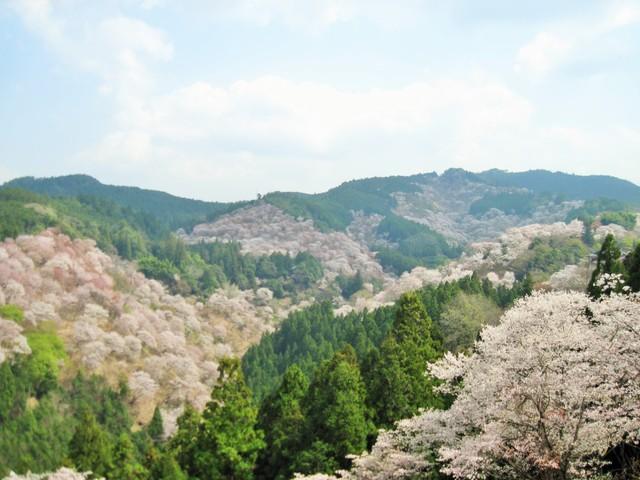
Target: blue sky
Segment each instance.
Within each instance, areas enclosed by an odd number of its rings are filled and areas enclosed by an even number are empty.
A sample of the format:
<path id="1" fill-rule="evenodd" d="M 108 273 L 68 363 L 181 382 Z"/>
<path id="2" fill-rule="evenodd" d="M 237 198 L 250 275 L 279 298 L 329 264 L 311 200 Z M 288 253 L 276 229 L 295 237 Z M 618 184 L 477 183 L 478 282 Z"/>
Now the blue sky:
<path id="1" fill-rule="evenodd" d="M 105 182 L 165 190 L 178 195 L 214 200 L 238 200 L 275 190 L 322 191 L 346 180 L 368 176 L 406 174 L 460 167 L 475 171 L 491 168 L 514 170 L 541 168 L 584 174 L 612 174 L 640 184 L 640 0 L 600 2 L 566 0 L 529 2 L 467 0 L 435 1 L 407 0 L 100 0 L 7 0 L 0 7 L 0 182 L 22 175 L 46 176 L 86 172 Z"/>

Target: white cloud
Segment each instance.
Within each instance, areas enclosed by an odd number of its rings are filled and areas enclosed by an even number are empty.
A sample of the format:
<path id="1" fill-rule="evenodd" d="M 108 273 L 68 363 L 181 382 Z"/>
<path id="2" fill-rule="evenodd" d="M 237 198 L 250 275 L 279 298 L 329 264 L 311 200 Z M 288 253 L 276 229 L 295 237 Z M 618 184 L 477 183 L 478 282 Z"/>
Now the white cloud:
<path id="1" fill-rule="evenodd" d="M 542 78 L 553 70 L 571 60 L 575 54 L 586 55 L 601 38 L 617 30 L 640 22 L 640 2 L 634 1 L 622 3 L 618 2 L 608 6 L 598 16 L 586 18 L 581 21 L 564 22 L 540 32 L 518 50 L 515 61 L 514 68 L 517 73 L 529 75 L 535 78 Z"/>
<path id="2" fill-rule="evenodd" d="M 518 52 L 516 58 L 515 70 L 518 72 L 529 73 L 537 76 L 541 76 L 547 73 L 566 58 L 570 52 L 573 46 L 572 42 L 553 33 L 549 32 L 540 32 L 532 40 L 521 48 Z"/>

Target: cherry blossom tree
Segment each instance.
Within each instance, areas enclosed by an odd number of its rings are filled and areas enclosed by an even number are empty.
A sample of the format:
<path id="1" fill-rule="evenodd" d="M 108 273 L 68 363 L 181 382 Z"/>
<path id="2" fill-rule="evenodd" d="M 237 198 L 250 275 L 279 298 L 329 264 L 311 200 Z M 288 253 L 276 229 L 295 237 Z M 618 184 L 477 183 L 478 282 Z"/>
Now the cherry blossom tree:
<path id="1" fill-rule="evenodd" d="M 398 423 L 395 430 L 382 433 L 371 453 L 356 457 L 352 471 L 339 473 L 340 478 L 361 479 L 403 478 L 430 468 L 457 478 L 545 479 L 560 480 L 587 477 L 600 471 L 606 465 L 603 459 L 615 446 L 638 442 L 640 427 L 640 296 L 615 293 L 596 301 L 581 293 L 536 293 L 518 302 L 516 306 L 505 314 L 499 326 L 486 327 L 470 356 L 448 354 L 440 361 L 429 366 L 429 372 L 443 381 L 442 389 L 457 396 L 450 409 L 443 411 L 428 410 L 417 416 Z"/>

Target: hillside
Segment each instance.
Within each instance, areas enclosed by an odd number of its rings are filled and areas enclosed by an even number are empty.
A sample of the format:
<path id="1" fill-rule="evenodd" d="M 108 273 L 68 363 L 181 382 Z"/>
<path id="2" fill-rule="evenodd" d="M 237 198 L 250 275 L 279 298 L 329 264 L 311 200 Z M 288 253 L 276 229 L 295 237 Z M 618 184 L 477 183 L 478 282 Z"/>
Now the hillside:
<path id="1" fill-rule="evenodd" d="M 543 170 L 535 170 L 524 172 L 510 172 L 494 169 L 477 174 L 479 178 L 486 182 L 497 186 L 501 186 L 525 188 L 535 193 L 552 193 L 564 195 L 568 199 L 582 199 L 609 198 L 632 204 L 640 207 L 640 188 L 632 182 L 606 175 L 583 176 Z"/>
<path id="2" fill-rule="evenodd" d="M 293 472 L 332 472 L 352 465 L 344 457 L 374 444 L 377 428 L 386 428 L 427 408 L 441 409 L 452 402 L 424 372 L 425 365 L 452 352 L 472 352 L 479 335 L 532 289 L 584 291 L 594 266 L 592 252 L 616 239 L 611 255 L 629 253 L 630 264 L 609 262 L 637 287 L 634 246 L 640 236 L 636 210 L 618 199 L 569 198 L 518 186 L 493 185 L 466 171 L 450 170 L 445 173 L 353 181 L 319 195 L 276 193 L 243 205 L 234 205 L 208 222 L 174 232 L 168 222 L 145 210 L 97 195 L 50 195 L 13 188 L 0 190 L 0 285 L 0 421 L 0 473 L 54 470 L 65 464 L 100 472 L 110 478 L 130 478 L 118 468 L 137 467 L 143 478 L 202 478 L 211 466 L 210 456 L 200 456 L 198 449 L 217 455 L 226 450 L 210 446 L 214 436 L 247 453 L 246 464 L 260 479 L 289 478 Z M 104 449 L 90 443 L 101 438 Z M 598 254 L 597 269 L 606 264 Z"/>
<path id="3" fill-rule="evenodd" d="M 163 220 L 173 229 L 184 227 L 213 218 L 234 208 L 235 204 L 202 201 L 178 197 L 164 192 L 144 189 L 136 187 L 107 185 L 88 175 L 68 175 L 57 177 L 44 178 L 24 177 L 15 179 L 5 183 L 1 188 L 18 188 L 55 197 L 93 196 L 110 200 L 120 205 L 151 214 Z"/>

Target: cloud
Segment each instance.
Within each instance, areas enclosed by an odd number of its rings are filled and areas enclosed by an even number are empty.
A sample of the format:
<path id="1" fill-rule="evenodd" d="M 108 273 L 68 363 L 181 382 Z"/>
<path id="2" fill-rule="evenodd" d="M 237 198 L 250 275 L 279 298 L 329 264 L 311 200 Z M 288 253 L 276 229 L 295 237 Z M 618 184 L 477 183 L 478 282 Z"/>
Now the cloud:
<path id="1" fill-rule="evenodd" d="M 617 30 L 640 22 L 640 4 L 635 1 L 625 3 L 615 3 L 596 15 L 579 21 L 564 22 L 553 27 L 540 32 L 518 50 L 515 61 L 514 68 L 517 73 L 528 75 L 534 78 L 542 78 L 558 67 L 571 61 L 575 56 L 588 54 L 589 50 L 595 50 L 604 37 L 613 33 Z"/>
<path id="2" fill-rule="evenodd" d="M 92 10 L 92 6 L 83 2 L 71 0 L 65 3 L 55 4 L 47 0 L 11 0 L 10 5 L 23 20 L 26 26 L 42 39 L 47 46 L 58 55 L 67 64 L 98 76 L 102 83 L 99 88 L 101 93 L 106 94 L 115 91 L 121 94 L 126 90 L 146 87 L 152 80 L 147 63 L 156 61 L 165 62 L 173 57 L 173 46 L 164 33 L 143 21 L 118 14 L 107 15 L 95 14 Z"/>
<path id="3" fill-rule="evenodd" d="M 571 41 L 563 38 L 551 32 L 540 32 L 530 42 L 525 45 L 518 51 L 516 59 L 515 70 L 518 72 L 530 73 L 537 76 L 545 75 L 547 73 L 566 58 L 570 52 L 573 45 Z"/>

